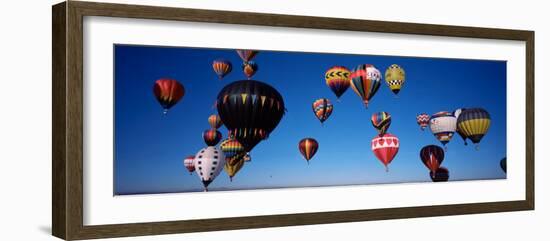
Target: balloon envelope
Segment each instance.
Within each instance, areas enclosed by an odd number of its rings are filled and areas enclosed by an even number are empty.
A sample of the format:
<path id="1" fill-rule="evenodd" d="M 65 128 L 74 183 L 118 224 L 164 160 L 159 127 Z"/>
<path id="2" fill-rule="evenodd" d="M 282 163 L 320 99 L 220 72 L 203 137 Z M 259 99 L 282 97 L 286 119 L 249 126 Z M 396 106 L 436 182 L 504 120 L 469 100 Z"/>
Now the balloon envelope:
<path id="1" fill-rule="evenodd" d="M 385 134 L 391 123 L 391 115 L 387 112 L 376 112 L 378 113 L 374 113 L 371 117 L 371 123 L 373 126 L 379 133 L 381 135 Z"/>
<path id="2" fill-rule="evenodd" d="M 457 124 L 457 120 L 455 116 L 451 113 L 446 111 L 441 111 L 431 116 L 429 123 L 430 128 L 435 137 L 445 146 L 452 138 L 456 130 Z"/>
<path id="3" fill-rule="evenodd" d="M 232 66 L 231 62 L 222 59 L 218 59 L 213 61 L 212 65 L 214 72 L 218 75 L 219 79 L 221 79 L 231 72 L 232 68 Z"/>
<path id="4" fill-rule="evenodd" d="M 461 112 L 458 121 L 458 127 L 462 133 L 463 132 L 466 137 L 476 144 L 480 142 L 489 129 L 491 123 L 491 119 L 489 113 L 485 110 L 481 108 L 470 108 Z"/>
<path id="5" fill-rule="evenodd" d="M 225 157 L 223 153 L 217 147 L 210 146 L 200 150 L 195 156 L 195 161 L 194 162 L 196 170 L 195 171 L 198 175 L 201 180 L 206 192 L 210 183 L 216 178 L 223 168 L 225 164 Z"/>
<path id="6" fill-rule="evenodd" d="M 445 156 L 444 151 L 441 147 L 434 145 L 427 145 L 422 148 L 420 152 L 420 158 L 425 166 L 432 172 L 436 172 L 437 170 L 440 166 L 443 161 Z"/>
<path id="7" fill-rule="evenodd" d="M 165 113 L 182 99 L 185 93 L 185 89 L 183 85 L 177 81 L 172 79 L 160 79 L 155 82 L 153 88 L 153 92 L 157 100 L 163 108 Z"/>
<path id="8" fill-rule="evenodd" d="M 449 170 L 443 167 L 439 167 L 435 172 L 430 171 L 430 178 L 431 178 L 433 182 L 444 182 L 448 181 L 449 177 Z"/>
<path id="9" fill-rule="evenodd" d="M 376 157 L 380 160 L 385 167 L 388 172 L 388 166 L 392 161 L 395 157 L 398 152 L 400 144 L 399 140 L 396 136 L 388 133 L 382 135 L 378 135 L 373 138 L 371 142 L 371 148 Z"/>
<path id="10" fill-rule="evenodd" d="M 325 74 L 325 78 L 326 84 L 336 96 L 338 98 L 349 88 L 350 84 L 350 77 L 351 73 L 346 67 L 340 66 L 334 66 L 327 70 Z"/>
<path id="11" fill-rule="evenodd" d="M 194 158 L 196 156 L 191 156 L 193 155 L 186 157 L 184 160 L 184 165 L 187 170 L 191 173 L 195 171 Z"/>
<path id="12" fill-rule="evenodd" d="M 421 113 L 416 116 L 417 123 L 421 128 L 421 130 L 423 130 L 428 126 L 430 118 L 430 115 L 429 115 L 425 113 Z"/>
<path id="13" fill-rule="evenodd" d="M 299 142 L 298 147 L 299 150 L 303 157 L 309 162 L 310 159 L 315 155 L 317 151 L 319 146 L 317 141 L 315 139 L 311 138 L 304 138 Z"/>
<path id="14" fill-rule="evenodd" d="M 329 99 L 323 98 L 322 98 L 313 102 L 312 107 L 312 109 L 315 115 L 319 120 L 322 123 L 327 120 L 330 116 L 333 110 L 333 106 Z"/>
<path id="15" fill-rule="evenodd" d="M 203 138 L 205 142 L 208 146 L 214 146 L 218 144 L 222 137 L 222 135 L 218 130 L 214 129 L 208 129 L 210 130 L 205 130 L 203 133 Z"/>
<path id="16" fill-rule="evenodd" d="M 247 62 L 253 59 L 258 53 L 258 51 L 252 50 L 236 50 L 236 51 L 241 59 L 244 61 L 242 62 Z"/>
<path id="17" fill-rule="evenodd" d="M 223 123 L 222 123 L 221 119 L 218 115 L 212 114 L 214 115 L 210 115 L 208 119 L 208 122 L 211 127 L 211 128 L 216 129 L 220 128 Z"/>
<path id="18" fill-rule="evenodd" d="M 393 64 L 389 67 L 388 67 L 385 73 L 385 80 L 387 84 L 390 89 L 394 94 L 398 94 L 402 87 L 405 81 L 405 73 L 404 69 L 400 66 L 396 64 Z"/>
<path id="19" fill-rule="evenodd" d="M 376 69 L 373 65 L 369 64 L 363 64 L 357 66 L 351 71 L 350 80 L 350 84 L 352 88 L 355 92 L 362 100 L 365 106 L 367 107 L 370 100 L 375 95 L 378 90 L 380 86 L 380 77 L 381 75 L 378 69 Z"/>

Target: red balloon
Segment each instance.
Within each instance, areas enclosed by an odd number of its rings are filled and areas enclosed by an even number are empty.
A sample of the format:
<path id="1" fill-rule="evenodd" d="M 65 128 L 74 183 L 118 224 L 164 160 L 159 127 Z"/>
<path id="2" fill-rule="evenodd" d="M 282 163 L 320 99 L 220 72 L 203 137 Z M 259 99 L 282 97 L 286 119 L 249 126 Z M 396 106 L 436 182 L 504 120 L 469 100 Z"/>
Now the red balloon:
<path id="1" fill-rule="evenodd" d="M 203 138 L 205 142 L 208 146 L 214 146 L 218 144 L 222 137 L 222 133 L 215 129 L 210 129 L 203 132 Z"/>
<path id="2" fill-rule="evenodd" d="M 185 93 L 185 89 L 183 85 L 177 81 L 172 79 L 160 79 L 155 82 L 153 88 L 153 92 L 158 102 L 160 103 L 164 110 L 164 114 L 166 114 L 168 110 L 182 99 Z"/>
<path id="3" fill-rule="evenodd" d="M 187 157 L 184 159 L 184 165 L 187 170 L 191 173 L 195 171 L 194 159 L 195 157 L 196 156 L 192 155 Z"/>
<path id="4" fill-rule="evenodd" d="M 309 160 L 314 156 L 317 151 L 319 146 L 317 141 L 315 139 L 311 138 L 305 138 L 300 141 L 298 146 L 299 150 L 308 163 L 309 165 Z"/>
<path id="5" fill-rule="evenodd" d="M 391 134 L 387 133 L 383 135 L 378 135 L 373 138 L 371 142 L 371 148 L 376 157 L 383 163 L 388 172 L 388 166 L 392 161 L 398 152 L 400 143 L 398 138 Z"/>
<path id="6" fill-rule="evenodd" d="M 435 173 L 438 169 L 443 161 L 445 155 L 444 152 L 443 148 L 440 147 L 435 145 L 430 145 L 423 147 L 420 152 L 420 157 L 425 166 L 433 173 Z"/>

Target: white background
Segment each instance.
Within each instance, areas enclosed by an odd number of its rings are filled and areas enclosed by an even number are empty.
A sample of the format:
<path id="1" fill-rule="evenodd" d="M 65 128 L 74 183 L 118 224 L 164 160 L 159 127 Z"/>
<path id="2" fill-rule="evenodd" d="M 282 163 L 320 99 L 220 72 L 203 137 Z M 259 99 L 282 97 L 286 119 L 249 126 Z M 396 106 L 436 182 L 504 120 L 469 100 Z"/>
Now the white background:
<path id="1" fill-rule="evenodd" d="M 545 137 L 549 130 L 542 122 L 548 116 L 541 105 L 549 99 L 543 95 L 549 84 L 543 78 L 542 71 L 550 64 L 548 44 L 550 40 L 550 30 L 546 22 L 550 21 L 547 12 L 549 8 L 538 1 L 505 2 L 501 1 L 488 2 L 463 0 L 442 4 L 438 1 L 411 1 L 401 0 L 372 2 L 343 0 L 335 1 L 318 1 L 280 0 L 271 2 L 263 1 L 225 1 L 204 0 L 200 1 L 179 1 L 177 5 L 186 7 L 340 17 L 492 27 L 536 30 L 537 96 L 537 124 L 536 187 L 536 211 L 399 220 L 247 230 L 159 236 L 155 237 L 127 238 L 130 240 L 331 240 L 344 238 L 348 240 L 394 240 L 398 239 L 423 240 L 429 237 L 444 237 L 448 240 L 522 240 L 531 235 L 531 240 L 548 239 L 547 226 L 550 215 L 549 190 L 546 186 L 550 182 L 550 178 L 544 175 L 549 166 L 544 155 Z M 51 50 L 51 16 L 50 5 L 57 2 L 43 1 L 12 1 L 4 4 L 0 15 L 2 35 L 0 47 L 0 92 L 0 106 L 3 112 L 0 121 L 0 182 L 2 192 L 0 206 L 0 240 L 56 240 L 49 236 L 51 213 Z"/>

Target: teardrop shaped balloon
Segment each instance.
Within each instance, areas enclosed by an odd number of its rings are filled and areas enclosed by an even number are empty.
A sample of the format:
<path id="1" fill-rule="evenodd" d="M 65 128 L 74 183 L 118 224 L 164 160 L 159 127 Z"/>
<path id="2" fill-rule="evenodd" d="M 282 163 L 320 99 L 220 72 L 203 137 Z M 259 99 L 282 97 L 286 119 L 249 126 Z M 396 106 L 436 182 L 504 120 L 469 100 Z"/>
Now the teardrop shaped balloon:
<path id="1" fill-rule="evenodd" d="M 396 136 L 388 133 L 382 135 L 378 135 L 373 138 L 371 142 L 371 148 L 374 154 L 382 163 L 385 167 L 387 173 L 389 170 L 388 166 L 392 161 L 398 153 L 400 144 L 399 140 Z"/>
<path id="2" fill-rule="evenodd" d="M 191 173 L 195 171 L 194 158 L 196 156 L 191 155 L 191 156 L 186 157 L 183 162 L 186 169 Z"/>
<path id="3" fill-rule="evenodd" d="M 355 92 L 362 100 L 365 106 L 367 108 L 369 102 L 379 89 L 380 85 L 380 77 L 381 75 L 378 69 L 376 69 L 373 65 L 369 64 L 364 64 L 356 66 L 351 72 L 350 79 L 350 84 L 352 88 Z"/>
<path id="4" fill-rule="evenodd" d="M 242 68 L 243 72 L 248 79 L 252 79 L 250 78 L 256 73 L 258 69 L 258 65 L 254 62 L 253 61 L 249 61 L 242 64 Z"/>
<path id="5" fill-rule="evenodd" d="M 428 126 L 430 118 L 430 115 L 429 115 L 425 113 L 421 113 L 416 116 L 417 123 L 420 127 L 422 131 Z"/>
<path id="6" fill-rule="evenodd" d="M 251 80 L 241 80 L 226 85 L 219 93 L 216 100 L 218 113 L 222 121 L 229 131 L 230 135 L 237 139 L 245 148 L 245 151 L 250 152 L 258 143 L 266 138 L 276 128 L 283 116 L 285 111 L 285 106 L 283 98 L 277 90 L 268 84 L 259 81 Z"/>
<path id="7" fill-rule="evenodd" d="M 469 139 L 475 144 L 477 150 L 477 145 L 481 140 L 487 132 L 489 128 L 491 123 L 491 119 L 489 113 L 485 110 L 481 108 L 470 108 L 463 111 L 460 115 L 458 119 L 458 127 L 466 136 Z"/>
<path id="8" fill-rule="evenodd" d="M 420 152 L 420 158 L 425 166 L 430 170 L 430 171 L 435 173 L 440 166 L 443 161 L 445 156 L 445 152 L 441 147 L 434 145 L 428 145 L 424 147 L 423 147 Z"/>
<path id="9" fill-rule="evenodd" d="M 429 123 L 430 128 L 436 139 L 440 141 L 444 146 L 451 140 L 456 130 L 457 124 L 457 120 L 455 116 L 451 113 L 446 111 L 441 111 L 431 116 Z"/>
<path id="10" fill-rule="evenodd" d="M 205 130 L 203 133 L 203 138 L 205 142 L 208 146 L 214 146 L 218 144 L 222 137 L 222 135 L 218 130 L 214 129 L 208 129 L 210 130 Z"/>
<path id="11" fill-rule="evenodd" d="M 205 191 L 208 191 L 208 187 L 211 182 L 217 177 L 223 168 L 225 164 L 225 157 L 223 153 L 217 148 L 213 146 L 209 146 L 200 150 L 195 156 L 194 160 L 195 168 L 195 172 L 197 173 L 203 184 Z"/>
<path id="12" fill-rule="evenodd" d="M 333 110 L 333 106 L 329 99 L 325 98 L 321 98 L 313 102 L 312 107 L 313 112 L 318 119 L 322 123 L 327 120 L 330 116 Z"/>
<path id="13" fill-rule="evenodd" d="M 234 176 L 241 170 L 244 165 L 245 162 L 243 158 L 242 158 L 238 160 L 233 164 L 229 164 L 228 162 L 225 163 L 224 170 L 228 175 L 230 179 L 231 183 L 232 181 Z"/>
<path id="14" fill-rule="evenodd" d="M 243 158 L 246 154 L 244 147 L 238 140 L 234 139 L 227 139 L 221 142 L 220 147 L 222 151 L 223 151 L 226 158 L 226 162 L 230 164 L 230 165 L 234 165 L 238 160 Z"/>
<path id="15" fill-rule="evenodd" d="M 153 87 L 153 92 L 157 100 L 160 104 L 164 110 L 164 114 L 166 114 L 170 108 L 171 108 L 180 101 L 183 97 L 185 93 L 185 89 L 183 85 L 177 81 L 172 79 L 158 79 L 155 83 Z"/>
<path id="16" fill-rule="evenodd" d="M 318 143 L 315 139 L 311 138 L 304 138 L 299 142 L 298 147 L 299 150 L 302 155 L 306 160 L 309 165 L 309 160 L 315 155 L 319 147 Z"/>
<path id="17" fill-rule="evenodd" d="M 385 73 L 385 80 L 388 86 L 393 93 L 397 95 L 401 89 L 405 81 L 405 73 L 404 69 L 400 66 L 396 64 L 392 64 L 390 67 L 388 67 Z"/>
<path id="18" fill-rule="evenodd" d="M 376 112 L 378 113 L 374 113 L 371 117 L 371 122 L 374 128 L 377 129 L 380 135 L 384 135 L 389 127 L 390 127 L 391 121 L 391 115 L 387 112 Z"/>
<path id="19" fill-rule="evenodd" d="M 254 58 L 258 53 L 258 51 L 252 50 L 236 50 L 236 51 L 240 57 L 243 61 L 244 62 L 248 62 Z"/>
<path id="20" fill-rule="evenodd" d="M 457 119 L 457 125 L 456 132 L 460 135 L 464 142 L 464 145 L 467 145 L 467 136 L 465 132 L 459 127 L 459 123 L 458 120 L 461 113 L 465 110 L 467 110 L 464 108 L 459 108 L 453 112 L 453 114 Z"/>
<path id="21" fill-rule="evenodd" d="M 326 84 L 332 91 L 336 96 L 338 100 L 350 86 L 350 77 L 351 73 L 346 67 L 340 66 L 334 66 L 326 71 L 325 76 Z"/>
<path id="22" fill-rule="evenodd" d="M 433 182 L 447 182 L 449 178 L 449 173 L 448 169 L 444 167 L 440 167 L 435 172 L 430 171 L 430 178 L 431 178 Z"/>
<path id="23" fill-rule="evenodd" d="M 221 119 L 218 115 L 214 114 L 212 115 L 210 115 L 208 119 L 208 122 L 211 127 L 211 128 L 215 129 L 219 129 L 223 123 L 222 123 Z"/>
<path id="24" fill-rule="evenodd" d="M 222 59 L 218 59 L 213 61 L 212 66 L 214 71 L 218 76 L 219 79 L 222 79 L 224 77 L 232 71 L 232 66 L 231 62 Z"/>
<path id="25" fill-rule="evenodd" d="M 507 162 L 506 157 L 502 159 L 501 158 L 500 165 L 500 166 L 503 172 L 506 173 L 507 173 Z"/>

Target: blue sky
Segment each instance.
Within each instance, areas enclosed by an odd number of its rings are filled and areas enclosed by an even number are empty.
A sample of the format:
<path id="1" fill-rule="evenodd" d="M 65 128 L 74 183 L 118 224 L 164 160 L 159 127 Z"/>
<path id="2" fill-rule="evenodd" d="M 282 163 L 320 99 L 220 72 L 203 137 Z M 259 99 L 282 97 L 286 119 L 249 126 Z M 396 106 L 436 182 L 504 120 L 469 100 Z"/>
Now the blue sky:
<path id="1" fill-rule="evenodd" d="M 491 126 L 477 151 L 470 142 L 466 147 L 457 133 L 450 142 L 442 165 L 450 170 L 450 181 L 506 178 L 499 165 L 500 160 L 506 156 L 506 62 L 502 61 L 331 54 L 262 51 L 253 59 L 260 67 L 253 79 L 265 82 L 276 88 L 283 96 L 287 111 L 280 123 L 267 140 L 257 145 L 252 152 L 252 162 L 247 163 L 231 183 L 224 171 L 209 185 L 209 190 L 244 189 L 413 182 L 431 182 L 428 169 L 420 162 L 419 151 L 424 145 L 439 144 L 429 129 L 422 132 L 414 119 L 419 112 L 431 114 L 441 111 L 453 111 L 458 108 L 479 107 L 486 109 L 491 115 Z M 240 68 L 242 61 L 233 49 L 224 49 L 115 45 L 115 145 L 114 166 L 115 194 L 202 191 L 202 184 L 196 174 L 190 175 L 181 162 L 187 155 L 193 155 L 205 146 L 201 133 L 209 128 L 207 117 L 217 112 L 212 107 L 218 92 L 228 83 L 246 78 Z M 384 82 L 369 104 L 366 110 L 359 98 L 350 87 L 337 103 L 335 96 L 325 84 L 324 73 L 330 66 L 339 65 L 351 68 L 364 63 L 372 64 L 383 73 L 390 64 L 398 64 L 406 70 L 406 82 L 397 99 Z M 400 138 L 400 149 L 387 172 L 369 148 L 371 140 L 377 133 L 370 123 L 370 116 L 377 111 L 386 111 L 392 115 L 392 124 L 388 131 Z M 166 77 L 176 79 L 185 86 L 186 95 L 165 117 L 151 90 L 155 80 Z M 323 97 L 331 99 L 335 107 L 330 117 L 322 126 L 312 112 L 311 105 L 314 100 Z M 319 143 L 319 150 L 308 165 L 297 150 L 298 142 L 305 137 L 314 137 Z M 223 58 L 233 62 L 233 71 L 222 80 L 218 79 L 211 66 L 213 60 Z M 223 126 L 220 130 L 226 138 L 226 130 Z"/>

